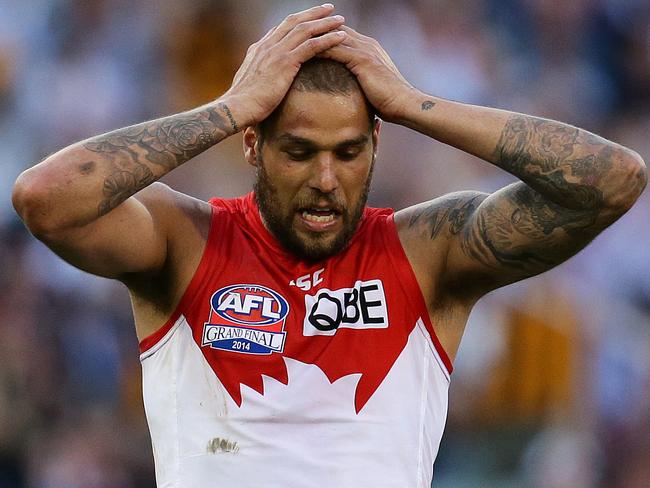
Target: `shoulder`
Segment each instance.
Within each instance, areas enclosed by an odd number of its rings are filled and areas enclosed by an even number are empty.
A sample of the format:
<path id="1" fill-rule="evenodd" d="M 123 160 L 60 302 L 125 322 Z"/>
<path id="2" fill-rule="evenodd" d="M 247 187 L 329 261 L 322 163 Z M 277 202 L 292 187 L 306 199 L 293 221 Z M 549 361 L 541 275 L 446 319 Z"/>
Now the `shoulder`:
<path id="1" fill-rule="evenodd" d="M 465 223 L 489 194 L 477 191 L 467 190 L 446 194 L 435 199 L 412 206 L 399 211 L 395 215 L 395 221 L 401 238 L 409 237 L 426 240 L 442 239 L 459 233 Z"/>
<path id="2" fill-rule="evenodd" d="M 191 279 L 197 268 L 206 245 L 210 231 L 212 217 L 212 209 L 209 203 L 175 190 L 162 183 L 154 183 L 134 196 L 147 210 L 152 215 L 154 223 L 166 236 L 167 240 L 166 244 L 167 250 L 165 263 L 161 270 L 154 275 L 149 274 L 145 275 L 140 274 L 127 276 L 124 281 L 131 293 L 139 331 L 154 329 L 167 319 L 167 315 L 171 313 Z"/>
<path id="3" fill-rule="evenodd" d="M 437 301 L 446 288 L 445 284 L 449 251 L 458 236 L 483 200 L 489 197 L 487 193 L 476 191 L 460 191 L 441 196 L 435 199 L 412 206 L 396 212 L 395 219 L 398 236 L 423 292 L 428 301 Z"/>
<path id="4" fill-rule="evenodd" d="M 167 251 L 166 262 L 157 278 L 163 278 L 173 281 L 176 276 L 185 274 L 187 268 L 192 268 L 195 264 L 195 257 L 201 254 L 210 231 L 212 210 L 209 203 L 175 190 L 164 184 L 157 182 L 138 192 L 134 197 L 151 214 L 153 225 L 157 227 L 157 231 L 166 236 L 166 243 Z M 147 279 L 152 277 L 143 277 Z"/>

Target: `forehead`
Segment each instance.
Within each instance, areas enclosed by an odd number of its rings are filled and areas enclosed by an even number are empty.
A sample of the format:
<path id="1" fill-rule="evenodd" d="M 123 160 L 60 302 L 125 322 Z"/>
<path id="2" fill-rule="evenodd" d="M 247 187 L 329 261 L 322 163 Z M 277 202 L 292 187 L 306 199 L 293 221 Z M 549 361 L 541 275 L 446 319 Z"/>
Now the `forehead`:
<path id="1" fill-rule="evenodd" d="M 279 134 L 286 133 L 324 143 L 345 139 L 354 138 L 369 132 L 368 114 L 365 99 L 359 91 L 355 90 L 347 94 L 336 94 L 291 90 L 286 97 L 276 123 L 274 133 Z"/>

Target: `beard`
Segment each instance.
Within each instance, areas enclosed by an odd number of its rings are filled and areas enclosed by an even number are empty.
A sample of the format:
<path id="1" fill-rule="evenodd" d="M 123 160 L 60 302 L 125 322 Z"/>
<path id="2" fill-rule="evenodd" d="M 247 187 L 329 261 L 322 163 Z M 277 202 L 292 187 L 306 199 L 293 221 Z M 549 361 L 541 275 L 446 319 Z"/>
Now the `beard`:
<path id="1" fill-rule="evenodd" d="M 254 190 L 255 198 L 261 215 L 269 230 L 285 249 L 298 258 L 308 262 L 316 262 L 321 261 L 341 252 L 347 245 L 352 238 L 361 219 L 367 201 L 374 164 L 374 158 L 360 198 L 353 209 L 348 209 L 334 194 L 326 193 L 311 189 L 308 193 L 299 196 L 291 208 L 283 209 L 278 196 L 278 190 L 270 180 L 261 156 L 257 158 L 257 172 Z M 343 227 L 333 239 L 328 235 L 316 232 L 308 232 L 308 238 L 301 237 L 294 228 L 295 215 L 300 209 L 315 206 L 317 202 L 326 201 L 329 207 L 337 210 L 342 219 Z"/>

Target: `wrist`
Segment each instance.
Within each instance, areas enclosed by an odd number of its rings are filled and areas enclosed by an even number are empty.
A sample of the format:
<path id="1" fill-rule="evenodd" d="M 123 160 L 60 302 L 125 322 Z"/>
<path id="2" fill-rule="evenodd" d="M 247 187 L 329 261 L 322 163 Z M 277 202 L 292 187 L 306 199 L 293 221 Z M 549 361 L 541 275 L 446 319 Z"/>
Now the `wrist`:
<path id="1" fill-rule="evenodd" d="M 393 119 L 395 123 L 415 129 L 419 126 L 423 118 L 430 116 L 442 99 L 434 97 L 414 88 L 409 88 L 399 99 L 397 104 L 398 108 L 395 113 Z"/>
<path id="2" fill-rule="evenodd" d="M 440 100 L 414 88 L 409 91 L 403 99 L 400 105 L 401 109 L 399 115 L 401 124 L 409 126 L 415 124 L 424 116 L 430 115 Z"/>
<path id="3" fill-rule="evenodd" d="M 404 126 L 444 143 L 455 145 L 450 141 L 454 139 L 453 134 L 467 134 L 467 118 L 461 114 L 466 112 L 464 104 L 461 104 L 427 94 L 415 89 L 408 98 L 401 103 L 402 109 L 398 123 Z"/>
<path id="4" fill-rule="evenodd" d="M 212 103 L 223 118 L 224 129 L 228 132 L 229 135 L 233 135 L 242 130 L 249 125 L 251 125 L 245 109 L 245 106 L 238 97 L 234 95 L 230 95 L 226 93 L 224 96 L 220 97 L 213 102 Z"/>

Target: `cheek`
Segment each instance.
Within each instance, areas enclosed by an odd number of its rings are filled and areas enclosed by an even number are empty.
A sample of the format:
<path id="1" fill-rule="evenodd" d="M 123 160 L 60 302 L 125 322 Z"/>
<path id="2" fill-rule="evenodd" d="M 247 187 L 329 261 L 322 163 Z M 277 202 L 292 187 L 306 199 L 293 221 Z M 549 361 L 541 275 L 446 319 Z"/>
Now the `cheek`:
<path id="1" fill-rule="evenodd" d="M 289 172 L 283 174 L 283 178 L 277 178 L 276 181 L 277 199 L 283 213 L 288 214 L 293 213 L 298 205 L 302 195 L 304 199 L 306 185 L 301 184 L 302 179 L 295 177 Z"/>
<path id="2" fill-rule="evenodd" d="M 346 194 L 349 203 L 356 202 L 363 194 L 367 183 L 370 176 L 370 172 L 368 167 L 364 165 L 363 167 L 351 171 L 341 178 L 341 182 Z"/>
<path id="3" fill-rule="evenodd" d="M 301 187 L 301 182 L 304 177 L 304 171 L 298 166 L 290 162 L 280 161 L 274 158 L 272 162 L 266 159 L 265 168 L 268 181 L 276 191 L 278 200 L 284 205 L 294 197 Z"/>

